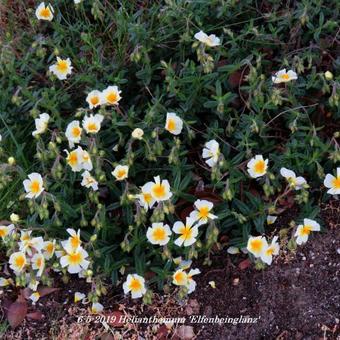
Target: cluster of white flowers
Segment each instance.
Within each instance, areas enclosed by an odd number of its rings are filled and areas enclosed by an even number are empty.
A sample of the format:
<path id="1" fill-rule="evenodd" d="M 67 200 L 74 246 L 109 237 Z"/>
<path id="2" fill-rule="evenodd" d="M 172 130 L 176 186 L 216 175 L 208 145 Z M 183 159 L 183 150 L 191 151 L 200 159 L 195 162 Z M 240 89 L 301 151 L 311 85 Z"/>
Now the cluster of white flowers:
<path id="1" fill-rule="evenodd" d="M 9 244 L 19 238 L 17 245 L 17 250 L 10 255 L 9 260 L 9 266 L 13 271 L 17 278 L 17 283 L 24 285 L 31 289 L 32 293 L 30 297 L 33 303 L 37 302 L 40 296 L 38 291 L 38 287 L 45 274 L 46 270 L 60 271 L 66 267 L 68 272 L 73 274 L 77 273 L 81 277 L 89 277 L 88 280 L 91 280 L 86 271 L 89 267 L 90 261 L 87 260 L 88 254 L 85 249 L 81 246 L 80 231 L 77 232 L 73 229 L 66 229 L 71 236 L 59 244 L 55 239 L 50 239 L 44 240 L 42 236 L 32 237 L 32 230 L 19 230 L 19 226 L 15 225 L 19 220 L 19 216 L 15 214 L 11 214 L 11 220 L 15 223 L 0 226 L 0 237 L 5 244 Z M 14 284 L 11 279 L 0 278 L 0 286 L 5 286 Z M 54 262 L 59 259 L 59 266 Z"/>
<path id="2" fill-rule="evenodd" d="M 208 223 L 209 220 L 213 220 L 217 218 L 217 216 L 213 215 L 211 211 L 213 207 L 213 203 L 209 201 L 205 200 L 198 200 L 194 203 L 195 209 L 191 213 L 189 217 L 186 218 L 186 222 L 179 221 L 175 222 L 171 232 L 170 226 L 161 222 L 153 223 L 151 227 L 148 228 L 146 236 L 149 242 L 155 245 L 159 245 L 164 246 L 170 241 L 170 237 L 173 231 L 176 234 L 181 235 L 173 242 L 178 246 L 182 246 L 186 247 L 191 245 L 196 242 L 198 234 L 198 227 L 204 224 Z"/>
<path id="3" fill-rule="evenodd" d="M 32 230 L 21 230 L 17 250 L 10 255 L 9 261 L 10 267 L 16 275 L 22 277 L 33 291 L 31 299 L 34 303 L 40 298 L 37 289 L 47 265 L 47 261 L 58 258 L 58 265 L 52 269 L 76 274 L 80 277 L 88 277 L 87 273 L 90 265 L 89 255 L 83 246 L 80 237 L 80 232 L 70 228 L 66 230 L 71 237 L 58 243 L 55 239 L 45 241 L 42 237 L 31 237 Z M 65 160 L 73 172 L 81 173 L 81 186 L 97 191 L 99 183 L 91 174 L 93 167 L 90 152 L 80 146 L 84 134 L 91 138 L 98 134 L 105 122 L 104 114 L 91 114 L 84 115 L 82 121 L 74 120 L 67 125 L 65 134 L 70 150 L 64 150 L 66 155 Z M 163 222 L 155 222 L 146 230 L 146 238 L 152 245 L 165 246 L 171 241 L 172 235 L 176 235 L 173 243 L 179 247 L 190 247 L 197 241 L 199 234 L 199 227 L 218 218 L 212 212 L 214 206 L 212 202 L 198 199 L 194 203 L 194 208 L 185 221 L 176 221 L 172 227 Z M 173 195 L 168 180 L 155 175 L 154 181 L 146 182 L 135 197 L 142 208 L 146 211 L 171 199 Z M 249 236 L 247 250 L 255 257 L 270 266 L 274 256 L 279 254 L 280 246 L 278 242 L 278 236 L 274 236 L 270 242 L 263 236 Z M 87 112 L 108 106 L 118 107 L 122 92 L 117 85 L 109 85 L 103 90 L 94 89 L 87 94 L 86 99 L 88 106 Z M 184 261 L 180 258 L 173 260 L 178 266 L 172 276 L 172 283 L 177 286 L 184 286 L 188 294 L 195 290 L 196 284 L 192 277 L 200 273 L 199 269 L 190 269 L 191 261 Z M 26 198 L 35 200 L 45 192 L 44 180 L 40 173 L 32 172 L 23 182 Z M 128 274 L 123 286 L 124 294 L 131 293 L 131 298 L 140 298 L 147 293 L 145 279 L 138 274 Z M 202 157 L 207 165 L 212 168 L 216 167 L 223 159 L 219 143 L 214 139 L 205 142 L 202 152 Z M 250 177 L 255 179 L 265 176 L 268 172 L 269 160 L 260 155 L 256 155 L 247 162 L 247 171 Z M 56 61 L 48 70 L 60 80 L 64 80 L 73 73 L 73 68 L 70 58 L 56 57 Z M 320 231 L 320 225 L 314 220 L 304 219 L 303 224 L 297 226 L 294 236 L 298 245 L 305 243 L 312 231 Z M 292 170 L 282 167 L 279 174 L 286 179 L 289 190 L 302 190 L 308 187 L 307 181 Z M 176 113 L 170 112 L 166 113 L 164 129 L 175 136 L 180 135 L 186 122 Z M 193 36 L 200 42 L 200 49 L 221 46 L 221 40 L 213 34 L 208 35 L 201 30 Z M 47 113 L 42 113 L 35 120 L 35 129 L 31 134 L 37 138 L 46 131 L 53 118 Z M 324 183 L 331 195 L 340 195 L 340 168 L 337 168 L 337 175 L 327 174 Z M 43 2 L 35 9 L 37 20 L 52 21 L 54 16 L 54 10 L 52 6 Z M 285 83 L 299 78 L 294 71 L 284 69 L 275 73 L 271 80 L 275 84 Z M 111 174 L 118 182 L 129 178 L 129 165 L 117 164 Z M 0 238 L 7 243 L 17 232 L 18 228 L 14 223 L 7 226 L 0 226 Z M 135 128 L 130 135 L 135 140 L 143 140 L 144 132 L 141 128 Z M 100 313 L 104 307 L 98 302 L 94 302 L 91 309 L 93 313 Z M 74 302 L 85 301 L 86 295 L 76 291 L 74 298 Z M 0 286 L 11 285 L 11 279 L 0 278 Z M 275 223 L 277 216 L 267 215 L 267 224 Z M 230 247 L 227 252 L 237 253 L 239 249 Z M 79 4 L 82 0 L 74 0 L 74 4 Z"/>
<path id="4" fill-rule="evenodd" d="M 273 259 L 273 255 L 278 255 L 280 248 L 278 241 L 278 236 L 274 236 L 270 244 L 268 242 L 264 236 L 258 236 L 256 237 L 250 236 L 247 245 L 247 249 L 255 258 L 259 258 L 260 260 L 268 265 L 271 265 Z M 296 244 L 301 245 L 307 242 L 308 238 L 312 231 L 320 231 L 321 228 L 319 223 L 311 219 L 306 218 L 303 220 L 303 224 L 298 225 L 295 232 L 294 236 L 296 239 Z"/>

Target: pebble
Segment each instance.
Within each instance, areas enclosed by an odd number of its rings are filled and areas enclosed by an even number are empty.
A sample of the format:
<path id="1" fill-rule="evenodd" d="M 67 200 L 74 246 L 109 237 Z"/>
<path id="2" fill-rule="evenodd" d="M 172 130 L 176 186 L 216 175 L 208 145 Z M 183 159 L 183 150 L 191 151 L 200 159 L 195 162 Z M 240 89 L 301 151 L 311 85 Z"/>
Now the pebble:
<path id="1" fill-rule="evenodd" d="M 337 252 L 340 256 L 340 248 L 337 248 Z"/>

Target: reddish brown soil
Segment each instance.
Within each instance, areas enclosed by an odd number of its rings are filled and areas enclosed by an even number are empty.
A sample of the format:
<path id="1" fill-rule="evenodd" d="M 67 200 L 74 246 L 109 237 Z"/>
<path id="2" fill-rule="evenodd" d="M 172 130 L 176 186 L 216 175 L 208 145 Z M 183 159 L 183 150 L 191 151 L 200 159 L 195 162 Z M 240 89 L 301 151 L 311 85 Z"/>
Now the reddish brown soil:
<path id="1" fill-rule="evenodd" d="M 289 260 L 290 256 L 282 257 L 267 270 L 257 271 L 252 268 L 241 270 L 233 264 L 229 257 L 221 255 L 214 257 L 215 269 L 205 268 L 199 279 L 198 289 L 193 297 L 197 299 L 201 307 L 200 313 L 208 316 L 233 317 L 246 316 L 260 319 L 256 324 L 222 325 L 215 324 L 206 326 L 198 327 L 200 339 L 320 339 L 326 336 L 331 340 L 340 334 L 339 315 L 340 306 L 339 285 L 340 264 L 338 260 L 340 248 L 340 233 L 338 228 L 325 234 L 314 235 L 312 240 L 303 247 L 299 247 L 295 257 Z M 215 281 L 216 289 L 209 287 L 208 281 Z"/>

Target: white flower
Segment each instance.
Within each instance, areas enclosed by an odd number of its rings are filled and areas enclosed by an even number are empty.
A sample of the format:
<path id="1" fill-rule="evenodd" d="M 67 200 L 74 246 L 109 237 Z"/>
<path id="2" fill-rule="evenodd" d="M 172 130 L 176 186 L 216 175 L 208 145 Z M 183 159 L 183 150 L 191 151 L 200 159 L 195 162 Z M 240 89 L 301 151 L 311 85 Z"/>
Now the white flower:
<path id="1" fill-rule="evenodd" d="M 170 186 L 168 180 L 160 180 L 160 176 L 153 177 L 155 182 L 149 182 L 144 185 L 148 188 L 150 188 L 150 192 L 153 198 L 158 202 L 167 200 L 171 198 L 172 197 L 172 193 L 170 190 Z"/>
<path id="2" fill-rule="evenodd" d="M 103 96 L 104 104 L 109 105 L 118 105 L 118 103 L 121 99 L 120 93 L 121 93 L 117 86 L 109 86 L 102 92 Z"/>
<path id="3" fill-rule="evenodd" d="M 304 219 L 303 224 L 304 225 L 298 225 L 297 229 L 294 236 L 298 238 L 296 238 L 296 242 L 299 246 L 300 245 L 307 242 L 309 236 L 312 231 L 320 231 L 320 224 L 313 220 L 309 219 Z"/>
<path id="4" fill-rule="evenodd" d="M 49 67 L 50 72 L 54 74 L 57 78 L 61 80 L 65 80 L 66 79 L 68 75 L 72 73 L 72 69 L 71 62 L 69 58 L 65 59 L 61 59 L 60 57 L 57 57 L 57 62 Z"/>
<path id="5" fill-rule="evenodd" d="M 18 273 L 22 272 L 22 271 L 25 267 L 27 263 L 28 262 L 26 258 L 25 253 L 21 252 L 16 252 L 12 254 L 11 255 L 9 259 L 10 268 L 15 272 Z"/>
<path id="6" fill-rule="evenodd" d="M 185 247 L 189 246 L 196 242 L 196 239 L 198 235 L 198 226 L 193 224 L 196 222 L 193 218 L 188 217 L 187 216 L 185 226 L 183 222 L 179 221 L 175 222 L 174 227 L 173 225 L 173 230 L 176 234 L 180 234 L 181 236 L 177 238 L 174 242 L 176 245 L 181 246 L 183 245 Z"/>
<path id="7" fill-rule="evenodd" d="M 74 302 L 76 303 L 83 300 L 86 296 L 86 295 L 80 292 L 75 292 L 74 297 Z"/>
<path id="8" fill-rule="evenodd" d="M 35 292 L 31 294 L 29 298 L 32 300 L 33 304 L 34 304 L 39 300 L 40 296 L 39 292 Z"/>
<path id="9" fill-rule="evenodd" d="M 89 104 L 89 108 L 92 109 L 97 107 L 103 104 L 104 100 L 103 99 L 103 93 L 97 90 L 92 90 L 94 91 L 89 92 L 86 98 L 87 103 Z"/>
<path id="10" fill-rule="evenodd" d="M 91 308 L 91 312 L 95 314 L 101 313 L 104 309 L 104 306 L 101 304 L 97 302 L 98 303 L 93 303 Z"/>
<path id="11" fill-rule="evenodd" d="M 93 178 L 89 172 L 87 170 L 82 173 L 82 180 L 81 185 L 87 188 L 91 188 L 95 191 L 99 190 L 98 189 L 98 182 Z"/>
<path id="12" fill-rule="evenodd" d="M 3 239 L 8 236 L 11 235 L 15 228 L 16 227 L 12 224 L 11 224 L 7 226 L 1 225 L 0 226 L 0 237 Z"/>
<path id="13" fill-rule="evenodd" d="M 20 251 L 26 252 L 31 256 L 33 252 L 34 251 L 41 252 L 44 246 L 44 241 L 42 237 L 40 236 L 31 238 L 30 234 L 31 236 L 32 231 L 28 231 L 21 231 L 21 235 L 20 240 L 18 243 Z"/>
<path id="14" fill-rule="evenodd" d="M 132 131 L 131 136 L 135 139 L 141 140 L 144 134 L 144 131 L 143 130 L 139 128 L 136 128 Z"/>
<path id="15" fill-rule="evenodd" d="M 220 40 L 216 35 L 212 34 L 208 36 L 207 34 L 202 31 L 198 31 L 194 36 L 195 38 L 206 45 L 210 47 L 212 47 L 220 45 Z"/>
<path id="16" fill-rule="evenodd" d="M 172 279 L 173 279 L 172 283 L 179 286 L 187 286 L 188 284 L 188 277 L 186 272 L 183 269 L 179 269 L 173 274 Z"/>
<path id="17" fill-rule="evenodd" d="M 151 209 L 156 202 L 156 201 L 151 194 L 151 189 L 153 185 L 153 182 L 149 182 L 147 183 L 141 187 L 141 194 L 136 195 L 136 196 L 139 200 L 140 205 L 143 206 L 146 211 L 150 208 Z"/>
<path id="18" fill-rule="evenodd" d="M 249 161 L 247 165 L 248 169 L 247 170 L 249 174 L 252 178 L 257 178 L 262 176 L 266 174 L 268 166 L 268 159 L 264 160 L 262 155 L 257 155 Z"/>
<path id="19" fill-rule="evenodd" d="M 67 127 L 66 130 L 65 135 L 68 140 L 70 149 L 71 148 L 73 148 L 75 143 L 76 144 L 79 143 L 81 139 L 82 129 L 80 126 L 80 125 L 79 121 L 75 120 L 71 122 L 70 122 Z"/>
<path id="20" fill-rule="evenodd" d="M 275 73 L 275 74 L 272 78 L 273 83 L 276 84 L 288 82 L 292 80 L 296 80 L 298 77 L 296 73 L 297 72 L 291 71 L 293 70 L 286 71 L 286 69 L 284 69 Z"/>
<path id="21" fill-rule="evenodd" d="M 73 229 L 72 228 L 68 228 L 67 231 L 70 235 L 70 237 L 66 240 L 61 242 L 61 243 L 63 247 L 67 252 L 71 252 L 77 250 L 80 246 L 82 242 L 80 238 L 80 232 L 79 228 L 77 232 Z"/>
<path id="22" fill-rule="evenodd" d="M 327 174 L 324 181 L 324 185 L 329 189 L 327 192 L 328 194 L 335 195 L 339 195 L 340 193 L 340 167 L 337 168 L 337 173 L 336 177 L 331 174 Z"/>
<path id="23" fill-rule="evenodd" d="M 41 276 L 45 266 L 45 261 L 44 256 L 40 253 L 35 253 L 31 259 L 32 269 L 34 270 L 38 270 L 37 274 L 35 274 L 39 277 Z"/>
<path id="24" fill-rule="evenodd" d="M 268 215 L 266 220 L 268 225 L 274 224 L 277 219 L 277 216 Z"/>
<path id="25" fill-rule="evenodd" d="M 167 224 L 159 223 L 154 223 L 151 225 L 153 226 L 148 228 L 146 236 L 147 236 L 148 241 L 152 244 L 157 245 L 161 245 L 161 246 L 165 245 L 169 242 L 171 233 L 171 231 L 168 225 Z"/>
<path id="26" fill-rule="evenodd" d="M 43 184 L 43 180 L 40 174 L 38 173 L 32 173 L 28 175 L 28 179 L 24 180 L 23 182 L 24 188 L 26 192 L 27 193 L 25 197 L 28 198 L 36 198 L 40 196 L 40 195 L 44 190 Z"/>
<path id="27" fill-rule="evenodd" d="M 63 268 L 68 266 L 68 272 L 72 274 L 77 273 L 78 273 L 83 269 L 87 269 L 90 263 L 86 258 L 88 257 L 88 253 L 83 248 L 79 246 L 76 250 L 72 250 L 68 247 L 64 247 L 65 250 L 67 254 L 61 257 L 60 259 L 60 263 Z"/>
<path id="28" fill-rule="evenodd" d="M 261 236 L 256 237 L 250 236 L 248 240 L 247 246 L 247 250 L 251 253 L 257 258 L 261 256 L 263 252 L 267 245 L 267 242 L 265 238 Z"/>
<path id="29" fill-rule="evenodd" d="M 35 13 L 38 20 L 41 20 L 52 21 L 53 17 L 53 11 L 54 13 L 53 7 L 49 4 L 45 6 L 45 3 L 43 2 L 36 8 L 36 12 Z"/>
<path id="30" fill-rule="evenodd" d="M 82 125 L 86 132 L 91 134 L 95 134 L 98 133 L 101 128 L 101 124 L 104 118 L 104 116 L 100 114 L 95 114 L 93 117 L 92 113 L 90 116 L 85 116 L 82 122 Z"/>
<path id="31" fill-rule="evenodd" d="M 90 157 L 87 151 L 83 150 L 82 147 L 78 146 L 78 148 L 70 152 L 69 153 L 66 149 L 65 151 L 67 154 L 66 160 L 67 164 L 71 167 L 72 171 L 77 172 L 81 171 L 82 170 L 86 170 L 91 171 L 93 168 L 92 162 Z"/>
<path id="32" fill-rule="evenodd" d="M 165 128 L 166 130 L 175 135 L 179 135 L 181 133 L 183 126 L 183 122 L 181 118 L 174 113 L 167 113 Z"/>
<path id="33" fill-rule="evenodd" d="M 294 171 L 288 169 L 283 167 L 283 168 L 280 169 L 280 173 L 288 182 L 291 188 L 295 189 L 296 190 L 300 190 L 307 184 L 306 180 L 302 177 L 296 177 L 296 175 Z"/>
<path id="34" fill-rule="evenodd" d="M 35 119 L 35 124 L 36 130 L 32 132 L 32 135 L 35 136 L 41 134 L 45 132 L 48 126 L 48 122 L 50 118 L 50 117 L 47 113 L 43 113 L 38 116 L 40 117 Z"/>
<path id="35" fill-rule="evenodd" d="M 133 299 L 142 297 L 146 292 L 145 283 L 145 281 L 143 277 L 138 275 L 139 274 L 129 274 L 126 280 L 123 285 L 124 294 L 129 294 L 127 293 L 131 292 L 131 296 Z"/>
<path id="36" fill-rule="evenodd" d="M 262 253 L 260 256 L 261 260 L 265 263 L 271 266 L 273 255 L 278 255 L 280 247 L 277 241 L 279 237 L 275 236 L 274 236 L 270 245 L 269 246 L 266 240 L 265 244 L 266 243 Z"/>
<path id="37" fill-rule="evenodd" d="M 80 158 L 82 166 L 82 169 L 90 171 L 94 168 L 93 167 L 92 162 L 89 154 L 86 150 L 82 150 L 79 146 L 78 149 L 80 148 L 82 152 L 80 152 L 80 154 L 81 158 Z"/>
<path id="38" fill-rule="evenodd" d="M 79 4 L 83 1 L 81 0 L 74 0 L 75 5 L 76 4 Z"/>
<path id="39" fill-rule="evenodd" d="M 196 288 L 196 283 L 192 278 L 192 276 L 196 275 L 201 273 L 199 269 L 195 268 L 197 269 L 191 269 L 187 275 L 187 282 L 188 294 L 191 294 Z"/>
<path id="40" fill-rule="evenodd" d="M 117 165 L 113 171 L 111 173 L 116 179 L 116 180 L 120 181 L 125 179 L 129 177 L 128 176 L 129 167 L 124 165 Z"/>
<path id="41" fill-rule="evenodd" d="M 217 163 L 220 155 L 220 151 L 219 144 L 216 140 L 211 140 L 205 143 L 205 147 L 203 149 L 202 156 L 205 160 L 206 163 L 211 167 L 215 166 Z"/>
<path id="42" fill-rule="evenodd" d="M 199 199 L 195 201 L 194 205 L 197 210 L 192 211 L 190 214 L 190 218 L 194 219 L 193 220 L 198 222 L 198 226 L 202 225 L 203 224 L 208 223 L 209 219 L 213 220 L 217 218 L 218 217 L 210 212 L 213 208 L 213 203 L 209 201 L 205 200 L 199 200 Z"/>
<path id="43" fill-rule="evenodd" d="M 56 246 L 56 240 L 52 240 L 54 241 L 45 241 L 43 247 L 43 254 L 46 260 L 48 260 L 52 258 L 54 254 Z"/>

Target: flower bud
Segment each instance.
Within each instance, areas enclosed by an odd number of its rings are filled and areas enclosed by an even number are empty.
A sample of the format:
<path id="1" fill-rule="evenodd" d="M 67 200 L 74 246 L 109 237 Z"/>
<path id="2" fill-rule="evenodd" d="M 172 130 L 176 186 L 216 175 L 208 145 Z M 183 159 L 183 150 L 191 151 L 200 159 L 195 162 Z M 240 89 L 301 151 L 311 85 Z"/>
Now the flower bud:
<path id="1" fill-rule="evenodd" d="M 135 139 L 141 140 L 144 134 L 144 131 L 143 130 L 139 128 L 136 128 L 132 131 L 131 136 Z"/>
<path id="2" fill-rule="evenodd" d="M 19 215 L 18 215 L 14 213 L 13 212 L 10 216 L 10 218 L 11 222 L 15 223 L 19 222 L 20 219 Z"/>
<path id="3" fill-rule="evenodd" d="M 333 79 L 333 75 L 332 72 L 328 71 L 327 70 L 324 74 L 324 75 L 327 81 L 328 80 L 332 80 Z"/>
<path id="4" fill-rule="evenodd" d="M 8 164 L 12 166 L 16 164 L 16 161 L 14 157 L 9 157 L 8 160 Z"/>

